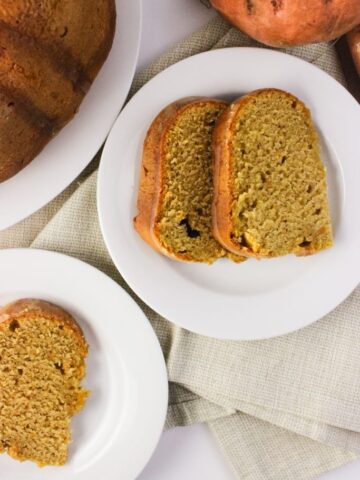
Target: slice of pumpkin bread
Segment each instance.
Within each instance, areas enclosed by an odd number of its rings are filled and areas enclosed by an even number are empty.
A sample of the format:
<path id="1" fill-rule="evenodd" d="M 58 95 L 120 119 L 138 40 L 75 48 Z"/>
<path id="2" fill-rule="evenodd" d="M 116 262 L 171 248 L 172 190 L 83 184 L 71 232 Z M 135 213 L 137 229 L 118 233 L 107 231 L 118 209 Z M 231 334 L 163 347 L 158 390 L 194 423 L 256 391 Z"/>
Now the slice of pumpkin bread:
<path id="1" fill-rule="evenodd" d="M 179 260 L 211 263 L 228 253 L 213 237 L 211 223 L 211 214 L 213 194 L 212 157 L 212 135 L 216 121 L 227 106 L 226 102 L 206 98 L 192 97 L 180 100 L 168 106 L 158 115 L 149 128 L 144 145 L 140 185 L 137 204 L 139 213 L 134 220 L 135 227 L 143 239 L 156 250 L 172 258 Z"/>
<path id="2" fill-rule="evenodd" d="M 68 446 L 71 440 L 70 425 L 71 416 L 81 410 L 89 393 L 79 385 L 85 373 L 85 359 L 88 348 L 80 328 L 69 314 L 60 308 L 45 301 L 25 299 L 20 300 L 0 309 L 0 452 L 6 452 L 15 459 L 35 461 L 39 466 L 50 465 L 62 465 L 66 462 Z"/>
<path id="3" fill-rule="evenodd" d="M 222 115 L 215 129 L 213 146 L 215 159 L 214 174 L 215 190 L 213 208 L 213 234 L 224 247 L 237 254 L 260 257 L 270 257 L 288 254 L 305 255 L 316 253 L 333 245 L 327 194 L 326 172 L 320 157 L 319 140 L 308 109 L 299 99 L 289 93 L 274 89 L 266 89 L 253 92 L 235 101 Z"/>

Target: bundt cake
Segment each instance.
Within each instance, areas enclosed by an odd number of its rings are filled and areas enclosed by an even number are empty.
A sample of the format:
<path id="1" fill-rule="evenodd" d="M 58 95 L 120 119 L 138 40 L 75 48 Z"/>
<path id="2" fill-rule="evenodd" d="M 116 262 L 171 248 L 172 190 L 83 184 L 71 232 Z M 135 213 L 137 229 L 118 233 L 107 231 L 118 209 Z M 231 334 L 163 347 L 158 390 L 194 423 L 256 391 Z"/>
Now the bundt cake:
<path id="1" fill-rule="evenodd" d="M 57 132 L 72 119 L 109 53 L 112 44 L 115 28 L 115 0 L 1 0 L 0 5 L 0 182 L 10 178 L 31 161 Z"/>

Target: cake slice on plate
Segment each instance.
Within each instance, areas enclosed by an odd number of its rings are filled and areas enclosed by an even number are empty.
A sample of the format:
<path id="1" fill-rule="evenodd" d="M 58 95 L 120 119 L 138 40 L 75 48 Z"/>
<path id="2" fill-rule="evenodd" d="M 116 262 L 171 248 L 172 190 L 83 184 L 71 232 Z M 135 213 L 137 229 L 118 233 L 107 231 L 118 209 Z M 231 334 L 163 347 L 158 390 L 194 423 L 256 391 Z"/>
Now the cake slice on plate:
<path id="1" fill-rule="evenodd" d="M 137 204 L 139 213 L 134 220 L 135 227 L 141 236 L 151 247 L 169 257 L 179 260 L 211 263 L 229 253 L 213 238 L 211 214 L 213 194 L 212 148 L 212 136 L 217 119 L 227 107 L 226 102 L 207 98 L 192 97 L 177 101 L 165 108 L 155 119 L 148 130 L 144 145 L 140 185 Z"/>
<path id="2" fill-rule="evenodd" d="M 223 112 L 215 128 L 213 145 L 215 162 L 214 173 L 213 234 L 224 247 L 236 254 L 259 257 L 271 257 L 289 254 L 310 255 L 332 246 L 332 232 L 327 193 L 326 170 L 321 160 L 318 136 L 312 121 L 309 109 L 295 96 L 277 89 L 263 89 L 251 93 L 239 99 Z"/>
<path id="3" fill-rule="evenodd" d="M 83 333 L 71 315 L 59 307 L 41 300 L 24 299 L 19 300 L 0 309 L 0 452 L 6 452 L 15 459 L 35 461 L 39 466 L 50 465 L 62 465 L 67 461 L 68 447 L 71 440 L 70 421 L 72 416 L 81 410 L 89 393 L 79 385 L 85 374 L 85 359 L 88 349 Z"/>

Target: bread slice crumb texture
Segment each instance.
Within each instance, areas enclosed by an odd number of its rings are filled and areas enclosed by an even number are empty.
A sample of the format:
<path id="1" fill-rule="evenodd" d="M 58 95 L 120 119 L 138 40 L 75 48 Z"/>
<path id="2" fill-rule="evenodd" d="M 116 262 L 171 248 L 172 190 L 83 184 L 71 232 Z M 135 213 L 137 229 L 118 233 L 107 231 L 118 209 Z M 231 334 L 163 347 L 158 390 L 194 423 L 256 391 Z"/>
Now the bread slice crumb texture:
<path id="1" fill-rule="evenodd" d="M 46 302 L 30 300 L 22 300 L 0 310 L 0 452 L 6 452 L 14 458 L 20 460 L 32 460 L 40 466 L 51 465 L 62 465 L 67 461 L 68 447 L 71 440 L 70 422 L 71 416 L 80 411 L 85 402 L 88 392 L 81 387 L 80 383 L 85 374 L 85 358 L 87 354 L 87 346 L 80 329 L 66 312 Z"/>
<path id="2" fill-rule="evenodd" d="M 311 119 L 310 112 L 301 101 L 288 93 L 273 89 L 266 89 L 249 95 L 239 101 L 239 108 L 231 126 L 232 132 L 229 144 L 233 187 L 232 220 L 233 227 L 232 239 L 243 252 L 265 257 L 284 255 L 290 253 L 301 255 L 313 253 L 332 246 L 332 237 L 327 194 L 326 172 L 320 157 L 319 140 Z"/>
<path id="3" fill-rule="evenodd" d="M 225 256 L 226 252 L 213 236 L 211 226 L 211 209 L 213 194 L 212 165 L 212 151 L 211 147 L 213 130 L 218 117 L 227 106 L 223 102 L 207 101 L 201 102 L 197 101 L 190 105 L 178 114 L 167 130 L 163 143 L 164 159 L 162 173 L 162 181 L 163 189 L 160 206 L 155 228 L 161 244 L 171 251 L 176 253 L 180 259 L 211 263 L 218 258 Z"/>

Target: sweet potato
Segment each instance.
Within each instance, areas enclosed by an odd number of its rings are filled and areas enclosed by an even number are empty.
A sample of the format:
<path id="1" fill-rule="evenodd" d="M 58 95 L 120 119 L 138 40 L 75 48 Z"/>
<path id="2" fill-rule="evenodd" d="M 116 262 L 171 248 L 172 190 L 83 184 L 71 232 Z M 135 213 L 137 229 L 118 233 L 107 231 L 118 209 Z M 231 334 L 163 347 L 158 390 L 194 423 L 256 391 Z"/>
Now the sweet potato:
<path id="1" fill-rule="evenodd" d="M 260 42 L 273 46 L 297 45 L 330 40 L 348 32 L 360 23 L 360 0 L 210 0 L 211 4 L 225 17 L 238 28 Z"/>
<path id="2" fill-rule="evenodd" d="M 360 77 L 360 25 L 357 26 L 357 27 L 350 31 L 347 35 L 347 39 L 350 51 L 357 71 Z"/>

